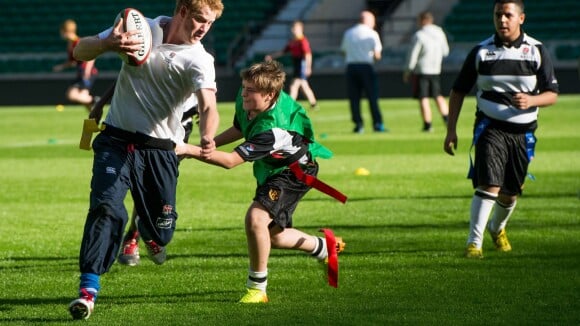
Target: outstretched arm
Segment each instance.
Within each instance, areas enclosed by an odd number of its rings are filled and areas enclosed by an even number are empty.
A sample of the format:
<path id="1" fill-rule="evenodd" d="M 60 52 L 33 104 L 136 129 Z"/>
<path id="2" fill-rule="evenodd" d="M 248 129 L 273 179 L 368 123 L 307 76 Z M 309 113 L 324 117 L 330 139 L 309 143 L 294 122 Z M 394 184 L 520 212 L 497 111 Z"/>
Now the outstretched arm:
<path id="1" fill-rule="evenodd" d="M 242 139 L 243 136 L 240 130 L 239 131 L 236 127 L 232 126 L 221 133 L 214 138 L 215 143 L 216 147 L 218 147 L 229 144 L 235 141 Z"/>
<path id="2" fill-rule="evenodd" d="M 230 169 L 241 164 L 245 162 L 242 158 L 238 153 L 234 151 L 230 153 L 221 151 L 215 150 L 209 158 L 205 158 L 202 152 L 202 148 L 199 146 L 187 144 L 178 145 L 175 150 L 177 155 L 182 157 L 189 158 L 193 158 L 207 163 L 225 168 Z"/>

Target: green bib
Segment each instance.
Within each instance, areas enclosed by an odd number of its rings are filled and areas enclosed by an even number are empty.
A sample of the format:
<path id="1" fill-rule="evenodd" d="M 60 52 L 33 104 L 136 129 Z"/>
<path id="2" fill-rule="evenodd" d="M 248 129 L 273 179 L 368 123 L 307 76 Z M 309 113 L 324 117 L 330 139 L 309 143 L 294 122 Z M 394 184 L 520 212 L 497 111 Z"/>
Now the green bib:
<path id="1" fill-rule="evenodd" d="M 236 99 L 235 118 L 239 125 L 244 138 L 248 140 L 259 134 L 275 128 L 296 132 L 309 141 L 309 151 L 314 159 L 318 157 L 327 159 L 333 156 L 332 152 L 328 149 L 314 140 L 314 133 L 311 122 L 304 108 L 283 91 L 281 93 L 274 107 L 261 113 L 251 120 L 247 119 L 247 114 L 244 110 L 240 91 Z M 287 167 L 280 167 L 268 162 L 270 158 L 264 158 L 254 162 L 253 167 L 253 173 L 259 185 L 263 184 L 267 178 L 280 172 Z"/>

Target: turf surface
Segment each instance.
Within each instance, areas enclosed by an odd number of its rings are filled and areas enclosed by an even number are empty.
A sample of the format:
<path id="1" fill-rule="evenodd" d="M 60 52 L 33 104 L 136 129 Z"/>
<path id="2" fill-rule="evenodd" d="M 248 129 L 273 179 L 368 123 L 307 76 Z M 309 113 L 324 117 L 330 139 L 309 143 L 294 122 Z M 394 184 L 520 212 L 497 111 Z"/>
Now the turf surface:
<path id="1" fill-rule="evenodd" d="M 321 161 L 321 179 L 345 192 L 350 198 L 345 206 L 316 191 L 310 192 L 296 210 L 294 226 L 315 234 L 320 227 L 330 227 L 347 241 L 347 248 L 340 258 L 341 273 L 338 290 L 325 285 L 318 263 L 299 252 L 274 250 L 269 265 L 269 305 L 248 306 L 235 303 L 244 292 L 247 263 L 243 218 L 255 188 L 249 164 L 228 171 L 191 160 L 182 163 L 178 189 L 178 227 L 173 241 L 168 247 L 168 261 L 160 267 L 147 260 L 143 245 L 141 265 L 132 268 L 116 264 L 102 278 L 102 290 L 89 323 L 108 325 L 298 325 L 383 325 L 387 324 L 506 325 L 580 325 L 580 116 L 578 96 L 561 96 L 557 105 L 541 110 L 536 157 L 529 169 L 537 180 L 528 182 L 507 230 L 514 249 L 509 254 L 495 252 L 487 234 L 484 244 L 485 259 L 478 261 L 462 258 L 468 226 L 468 213 L 472 191 L 466 176 L 474 108 L 473 98 L 467 98 L 459 123 L 459 148 L 454 158 L 443 153 L 444 126 L 434 110 L 434 133 L 423 134 L 416 102 L 405 98 L 380 101 L 389 133 L 353 134 L 346 101 L 321 101 L 321 110 L 311 114 L 319 140 L 334 151 L 335 158 Z M 92 153 L 77 149 L 81 125 L 86 113 L 81 107 L 66 106 L 63 112 L 51 107 L 0 108 L 0 323 L 11 325 L 47 324 L 56 325 L 71 323 L 66 306 L 76 295 L 78 283 L 78 253 L 88 201 Z M 232 121 L 232 103 L 220 103 L 222 130 Z M 354 171 L 361 166 L 371 171 L 369 176 L 355 176 Z M 371 130 L 368 111 L 365 103 L 366 130 Z"/>

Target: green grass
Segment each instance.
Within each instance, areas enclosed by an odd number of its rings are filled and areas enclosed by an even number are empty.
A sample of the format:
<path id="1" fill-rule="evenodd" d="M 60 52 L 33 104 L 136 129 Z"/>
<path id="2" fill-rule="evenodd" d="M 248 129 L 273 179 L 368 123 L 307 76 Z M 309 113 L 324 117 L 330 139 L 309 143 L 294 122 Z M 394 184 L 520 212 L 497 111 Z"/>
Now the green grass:
<path id="1" fill-rule="evenodd" d="M 160 267 L 147 260 L 143 249 L 141 265 L 131 268 L 116 264 L 102 278 L 102 288 L 95 312 L 87 322 L 102 325 L 384 325 L 388 324 L 425 325 L 580 325 L 580 117 L 578 96 L 561 96 L 557 105 L 541 110 L 537 155 L 530 168 L 537 181 L 529 181 L 507 229 L 514 251 L 504 254 L 495 252 L 488 236 L 484 242 L 484 261 L 467 260 L 462 257 L 468 226 L 468 213 L 472 191 L 466 176 L 474 108 L 473 98 L 467 99 L 459 122 L 459 150 L 454 158 L 443 153 L 444 127 L 434 111 L 435 133 L 422 134 L 416 101 L 405 99 L 381 100 L 382 110 L 391 133 L 353 135 L 346 101 L 321 101 L 321 111 L 311 113 L 319 139 L 336 153 L 333 159 L 321 162 L 320 178 L 346 193 L 350 200 L 344 206 L 317 191 L 310 192 L 296 210 L 294 226 L 315 234 L 320 227 L 330 227 L 347 241 L 347 249 L 341 257 L 340 288 L 334 289 L 324 283 L 318 264 L 300 252 L 274 250 L 269 265 L 269 304 L 254 306 L 235 304 L 244 290 L 247 266 L 243 218 L 255 188 L 249 164 L 229 171 L 190 160 L 182 163 L 178 191 L 178 228 L 168 249 L 169 259 Z M 47 324 L 56 325 L 72 323 L 66 307 L 76 295 L 78 283 L 78 253 L 87 207 L 93 154 L 77 149 L 81 125 L 86 113 L 81 107 L 68 106 L 62 113 L 52 107 L 0 108 L 0 323 L 11 325 Z M 223 130 L 232 119 L 232 103 L 220 103 Z M 371 176 L 359 177 L 352 172 L 360 166 L 370 170 Z M 369 131 L 367 103 L 363 107 Z"/>

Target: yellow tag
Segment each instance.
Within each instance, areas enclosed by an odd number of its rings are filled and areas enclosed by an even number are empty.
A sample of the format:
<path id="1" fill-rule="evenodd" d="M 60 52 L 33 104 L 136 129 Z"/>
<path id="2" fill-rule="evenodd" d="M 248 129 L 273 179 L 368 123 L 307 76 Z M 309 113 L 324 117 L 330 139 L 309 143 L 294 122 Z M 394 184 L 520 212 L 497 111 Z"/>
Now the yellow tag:
<path id="1" fill-rule="evenodd" d="M 95 119 L 85 119 L 83 125 L 82 135 L 80 141 L 79 148 L 85 150 L 91 150 L 91 146 L 92 136 L 93 133 L 101 131 L 101 129 L 97 124 Z"/>

